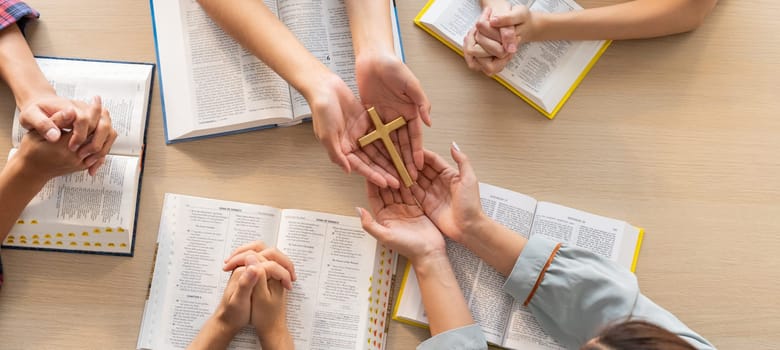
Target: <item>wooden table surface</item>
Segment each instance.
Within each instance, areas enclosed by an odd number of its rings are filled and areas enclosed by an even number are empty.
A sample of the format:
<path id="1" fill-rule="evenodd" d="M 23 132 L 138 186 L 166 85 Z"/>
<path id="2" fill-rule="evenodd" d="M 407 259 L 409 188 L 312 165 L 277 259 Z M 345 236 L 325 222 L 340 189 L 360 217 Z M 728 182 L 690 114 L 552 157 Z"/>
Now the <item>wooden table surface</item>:
<path id="1" fill-rule="evenodd" d="M 644 293 L 722 349 L 774 349 L 780 344 L 780 184 L 780 40 L 776 27 L 780 4 L 767 0 L 748 3 L 722 0 L 700 29 L 692 33 L 657 39 L 614 42 L 553 122 L 545 118 L 495 82 L 467 69 L 462 59 L 412 24 L 412 18 L 423 5 L 423 0 L 399 1 L 398 10 L 407 62 L 422 83 L 433 105 L 433 128 L 425 130 L 425 146 L 444 155 L 453 139 L 470 155 L 480 180 L 561 204 L 620 219 L 647 229 L 636 272 Z M 134 258 L 8 250 L 2 252 L 6 282 L 0 294 L 0 349 L 134 349 L 149 281 L 163 196 L 167 192 L 353 215 L 355 205 L 366 205 L 362 178 L 342 175 L 313 137 L 310 124 L 165 146 L 158 85 L 155 81 Z M 29 27 L 28 38 L 36 55 L 155 62 L 155 53 L 148 1 L 28 1 L 43 14 L 39 22 Z M 427 331 L 392 322 L 388 348 L 409 349 L 428 337 Z M 10 124 L 14 104 L 10 93 L 5 86 L 0 87 L 0 145 L 10 145 Z M 585 7 L 602 3 L 582 0 Z"/>

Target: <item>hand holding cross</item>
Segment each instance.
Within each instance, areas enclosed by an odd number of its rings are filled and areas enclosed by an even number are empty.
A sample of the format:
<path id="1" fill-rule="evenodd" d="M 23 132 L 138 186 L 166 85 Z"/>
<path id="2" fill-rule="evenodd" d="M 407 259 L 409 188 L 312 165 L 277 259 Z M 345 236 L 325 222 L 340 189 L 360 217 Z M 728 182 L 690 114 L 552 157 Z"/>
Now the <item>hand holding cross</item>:
<path id="1" fill-rule="evenodd" d="M 357 140 L 362 148 L 373 142 L 381 139 L 391 158 L 395 167 L 406 187 L 411 187 L 413 182 L 406 168 L 400 155 L 396 149 L 390 137 L 389 133 L 407 124 L 402 115 L 386 124 L 384 124 L 373 106 L 367 110 L 376 129 Z"/>

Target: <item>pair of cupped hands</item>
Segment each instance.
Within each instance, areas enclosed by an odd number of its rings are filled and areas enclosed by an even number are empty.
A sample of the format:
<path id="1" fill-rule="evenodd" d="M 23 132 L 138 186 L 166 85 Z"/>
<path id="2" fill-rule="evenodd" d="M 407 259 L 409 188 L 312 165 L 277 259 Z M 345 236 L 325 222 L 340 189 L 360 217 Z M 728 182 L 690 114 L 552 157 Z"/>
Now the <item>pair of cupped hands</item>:
<path id="1" fill-rule="evenodd" d="M 20 106 L 20 124 L 30 131 L 23 136 L 18 152 L 20 161 L 24 162 L 22 168 L 34 179 L 39 179 L 45 182 L 54 177 L 67 174 L 76 171 L 87 170 L 93 177 L 105 162 L 105 158 L 117 137 L 117 133 L 112 127 L 110 114 L 102 105 L 102 99 L 96 95 L 90 103 L 68 99 L 52 94 L 46 94 Z"/>
<path id="2" fill-rule="evenodd" d="M 361 148 L 356 141 L 375 128 L 366 112 L 367 107 L 374 106 L 385 124 L 402 115 L 407 123 L 391 136 L 412 178 L 423 169 L 425 163 L 422 136 L 422 125 L 431 126 L 430 103 L 419 81 L 405 64 L 390 49 L 361 52 L 356 58 L 355 71 L 359 97 L 355 96 L 345 82 L 334 73 L 302 91 L 311 109 L 315 136 L 325 148 L 331 161 L 348 173 L 355 171 L 380 188 L 397 188 L 401 186 L 397 172 L 386 150 L 376 142 Z M 504 0 L 497 0 L 485 8 L 475 26 L 464 39 L 464 55 L 469 68 L 491 75 L 500 72 L 516 53 L 519 45 L 531 40 L 536 27 L 532 14 L 525 6 L 511 4 Z"/>
<path id="3" fill-rule="evenodd" d="M 450 153 L 459 168 L 452 168 L 440 155 L 424 149 L 424 165 L 417 174 L 416 183 L 409 188 L 381 188 L 366 180 L 367 195 L 371 211 L 357 207 L 363 228 L 380 242 L 409 259 L 413 265 L 441 262 L 446 258 L 445 236 L 457 242 L 463 242 L 486 218 L 480 204 L 478 181 L 468 158 L 453 141 Z M 289 290 L 296 279 L 295 269 L 290 259 L 277 249 L 266 247 L 260 240 L 239 247 L 225 261 L 223 271 L 233 271 L 220 304 L 213 316 L 229 334 L 234 335 L 245 325 L 252 324 L 261 339 L 286 334 L 285 289 Z"/>

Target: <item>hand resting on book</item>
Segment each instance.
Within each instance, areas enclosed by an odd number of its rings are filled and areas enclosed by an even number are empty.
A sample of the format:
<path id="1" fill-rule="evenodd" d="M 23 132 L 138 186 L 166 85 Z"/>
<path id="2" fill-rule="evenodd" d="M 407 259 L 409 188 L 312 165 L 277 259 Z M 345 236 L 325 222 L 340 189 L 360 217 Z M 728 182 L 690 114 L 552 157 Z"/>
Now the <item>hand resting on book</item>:
<path id="1" fill-rule="evenodd" d="M 512 6 L 503 0 L 499 0 L 490 7 L 485 7 L 475 25 L 464 38 L 464 57 L 469 68 L 480 71 L 489 76 L 499 73 L 514 56 L 525 35 L 520 35 L 527 30 L 526 18 L 521 16 L 529 15 L 527 19 L 530 19 L 530 14 L 524 6 Z M 520 17 L 519 24 L 513 24 L 498 26 L 491 25 L 491 20 L 501 15 L 503 19 L 508 16 Z"/>
<path id="2" fill-rule="evenodd" d="M 35 131 L 29 131 L 22 139 L 19 149 L 8 161 L 0 173 L 0 202 L 4 203 L 3 209 L 0 213 L 0 241 L 3 241 L 21 213 L 30 201 L 44 186 L 52 178 L 88 168 L 84 158 L 79 157 L 77 153 L 70 151 L 67 146 L 73 135 L 67 132 L 55 142 L 49 142 Z M 62 118 L 63 114 L 56 114 L 55 119 Z"/>
<path id="3" fill-rule="evenodd" d="M 503 0 L 482 0 L 482 6 L 486 9 L 464 42 L 464 55 L 468 65 L 471 69 L 483 71 L 487 76 L 500 72 L 514 55 L 518 46 L 524 43 L 532 41 L 565 40 L 616 40 L 650 38 L 692 31 L 701 25 L 704 19 L 714 7 L 718 0 L 635 0 L 613 5 L 572 11 L 568 2 L 551 2 L 542 4 L 543 11 L 539 10 L 536 5 L 543 2 L 532 2 L 528 4 L 534 11 L 523 5 L 513 5 L 505 11 L 510 2 Z M 514 31 L 514 37 L 507 35 L 512 27 Z M 552 3 L 553 8 L 545 8 Z"/>
<path id="4" fill-rule="evenodd" d="M 251 324 L 255 329 L 263 349 L 293 349 L 293 342 L 286 323 L 286 288 L 290 290 L 293 277 L 292 264 L 287 256 L 275 249 L 267 249 L 262 242 L 256 241 L 238 248 L 226 261 L 225 267 L 231 266 L 232 273 L 219 305 L 212 316 L 207 320 L 196 337 L 190 345 L 188 349 L 225 349 L 237 333 L 245 326 Z"/>

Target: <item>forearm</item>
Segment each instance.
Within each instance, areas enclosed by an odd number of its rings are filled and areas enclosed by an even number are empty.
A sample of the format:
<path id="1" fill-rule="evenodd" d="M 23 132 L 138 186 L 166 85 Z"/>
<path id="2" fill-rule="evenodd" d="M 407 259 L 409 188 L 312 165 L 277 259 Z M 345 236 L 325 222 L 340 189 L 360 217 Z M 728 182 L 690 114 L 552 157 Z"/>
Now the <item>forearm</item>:
<path id="1" fill-rule="evenodd" d="M 9 86 L 15 97 L 17 106 L 23 106 L 36 97 L 49 94 L 54 95 L 55 91 L 49 83 L 39 68 L 28 45 L 17 25 L 11 25 L 0 31 L 0 76 Z"/>
<path id="2" fill-rule="evenodd" d="M 219 26 L 305 96 L 310 96 L 315 85 L 333 73 L 304 47 L 295 36 L 265 5 L 262 0 L 236 0 L 232 1 L 210 0 L 198 0 L 204 10 Z"/>
<path id="3" fill-rule="evenodd" d="M 533 19 L 536 27 L 533 31 L 533 35 L 527 39 L 533 41 L 556 40 L 569 40 L 634 39 L 656 37 L 689 31 L 697 28 L 715 5 L 716 0 L 635 0 L 619 4 L 602 7 L 562 13 L 551 13 L 533 12 Z"/>
<path id="4" fill-rule="evenodd" d="M 0 202 L 3 208 L 0 212 L 0 241 L 3 241 L 30 200 L 42 189 L 46 182 L 46 179 L 41 179 L 33 174 L 27 174 L 18 156 L 10 159 L 0 173 Z"/>
<path id="5" fill-rule="evenodd" d="M 429 322 L 430 331 L 432 336 L 453 329 L 473 324 L 474 322 L 448 259 L 443 253 L 442 256 L 422 261 L 414 261 L 413 265 L 421 293 L 424 306 Z"/>
<path id="6" fill-rule="evenodd" d="M 394 49 L 389 0 L 345 0 L 346 5 L 349 18 L 355 54 L 357 58 L 362 54 L 371 52 L 378 53 L 393 53 Z"/>
<path id="7" fill-rule="evenodd" d="M 483 217 L 473 226 L 464 233 L 464 238 L 462 244 L 505 277 L 510 274 L 515 263 L 527 242 L 526 238 L 487 217 Z"/>
<path id="8" fill-rule="evenodd" d="M 232 330 L 227 329 L 224 325 L 212 318 L 210 318 L 203 326 L 198 334 L 188 347 L 189 350 L 195 350 L 206 349 L 210 350 L 217 349 L 227 349 L 235 334 Z"/>

